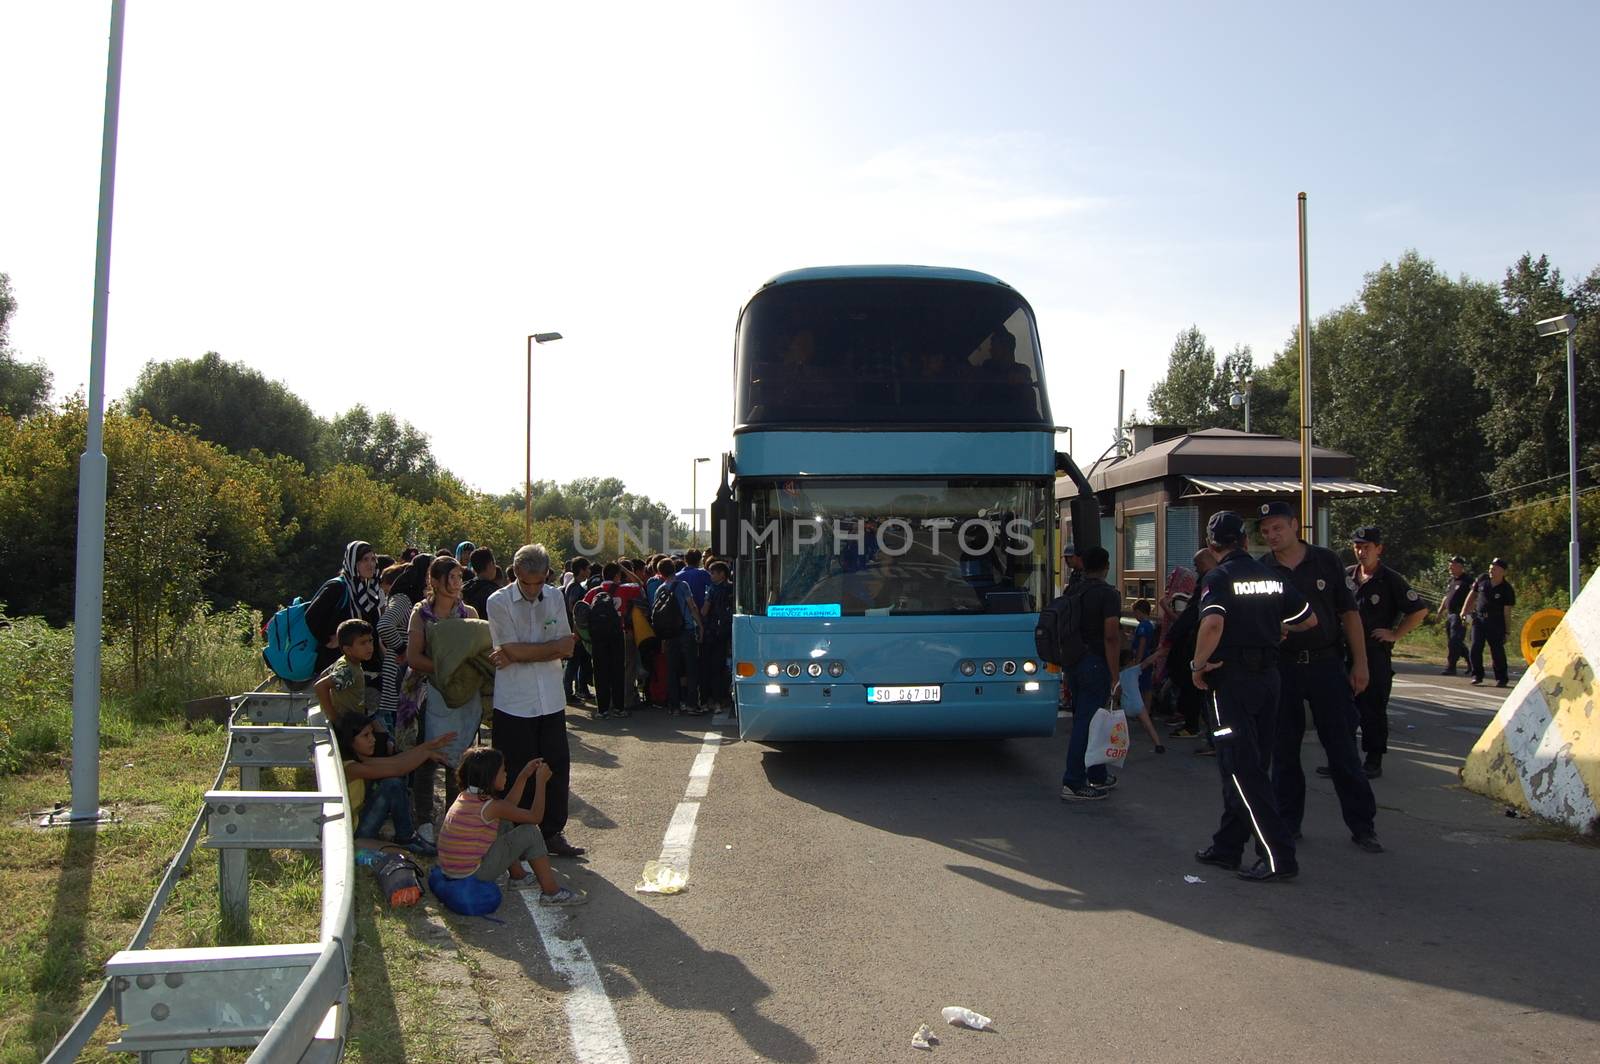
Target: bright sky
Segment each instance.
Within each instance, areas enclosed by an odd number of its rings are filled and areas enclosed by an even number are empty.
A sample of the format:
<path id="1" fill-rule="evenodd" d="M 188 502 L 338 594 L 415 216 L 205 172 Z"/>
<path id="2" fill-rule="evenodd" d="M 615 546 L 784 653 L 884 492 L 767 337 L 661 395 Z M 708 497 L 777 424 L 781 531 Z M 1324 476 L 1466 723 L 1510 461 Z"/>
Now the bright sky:
<path id="1" fill-rule="evenodd" d="M 1119 367 L 1128 371 L 1128 406 L 1144 409 L 1176 332 L 1196 322 L 1221 353 L 1248 342 L 1262 359 L 1281 347 L 1298 317 L 1295 193 L 1309 193 L 1313 314 L 1351 300 L 1364 274 L 1413 247 L 1451 273 L 1496 280 L 1523 250 L 1546 253 L 1574 279 L 1600 263 L 1600 145 L 1590 127 L 1600 6 L 1585 2 L 1512 5 L 1463 2 L 1254 5 L 883 2 L 697 5 L 233 3 L 130 0 L 125 46 L 108 353 L 108 395 L 122 396 L 146 361 L 219 352 L 283 381 L 325 416 L 359 402 L 392 410 L 429 434 L 441 462 L 486 491 L 521 485 L 525 335 L 554 329 L 567 338 L 540 349 L 535 477 L 621 476 L 632 489 L 687 508 L 692 460 L 730 447 L 732 331 L 741 302 L 769 275 L 806 264 L 904 262 L 983 269 L 1015 285 L 1037 309 L 1056 422 L 1073 426 L 1077 458 L 1091 461 L 1112 439 Z M 11 345 L 54 371 L 58 397 L 87 382 L 109 3 L 0 0 L 0 263 L 19 301 Z"/>

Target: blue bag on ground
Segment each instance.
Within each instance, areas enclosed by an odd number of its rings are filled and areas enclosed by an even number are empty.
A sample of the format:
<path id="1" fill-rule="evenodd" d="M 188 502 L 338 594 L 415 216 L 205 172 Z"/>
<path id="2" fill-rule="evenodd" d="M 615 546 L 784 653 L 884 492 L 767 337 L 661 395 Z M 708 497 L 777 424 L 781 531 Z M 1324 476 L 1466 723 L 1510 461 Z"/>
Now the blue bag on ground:
<path id="1" fill-rule="evenodd" d="M 501 905 L 502 891 L 496 883 L 481 880 L 472 875 L 458 880 L 446 876 L 438 866 L 434 866 L 428 874 L 428 887 L 441 902 L 452 911 L 461 915 L 476 916 L 494 912 Z"/>

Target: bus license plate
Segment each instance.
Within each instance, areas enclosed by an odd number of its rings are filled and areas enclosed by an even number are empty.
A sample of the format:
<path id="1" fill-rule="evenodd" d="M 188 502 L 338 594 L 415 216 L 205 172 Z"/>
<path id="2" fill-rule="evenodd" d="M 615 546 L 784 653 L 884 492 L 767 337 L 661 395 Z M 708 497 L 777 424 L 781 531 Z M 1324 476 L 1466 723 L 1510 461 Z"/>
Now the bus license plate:
<path id="1" fill-rule="evenodd" d="M 925 686 L 868 686 L 867 691 L 867 699 L 869 703 L 939 702 L 941 698 L 941 688 L 937 685 Z"/>

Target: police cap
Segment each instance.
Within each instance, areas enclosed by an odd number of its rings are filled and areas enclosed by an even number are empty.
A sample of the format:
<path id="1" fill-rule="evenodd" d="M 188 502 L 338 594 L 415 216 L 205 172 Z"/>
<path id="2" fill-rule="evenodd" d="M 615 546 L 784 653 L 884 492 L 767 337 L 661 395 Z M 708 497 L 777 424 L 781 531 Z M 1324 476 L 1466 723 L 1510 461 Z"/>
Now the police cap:
<path id="1" fill-rule="evenodd" d="M 1505 569 L 1509 568 L 1508 562 L 1504 558 L 1496 557 L 1491 562 L 1492 567 L 1496 566 Z"/>
<path id="2" fill-rule="evenodd" d="M 1208 542 L 1219 545 L 1232 544 L 1243 540 L 1246 534 L 1244 522 L 1239 515 L 1231 511 L 1219 511 L 1210 518 L 1207 527 Z"/>
<path id="3" fill-rule="evenodd" d="M 1262 504 L 1259 508 L 1259 518 L 1277 517 L 1292 518 L 1298 516 L 1287 501 L 1275 500 Z"/>
<path id="4" fill-rule="evenodd" d="M 1460 564 L 1464 566 L 1469 564 L 1467 558 L 1458 554 L 1453 556 L 1450 560 L 1451 563 Z"/>
<path id="5" fill-rule="evenodd" d="M 1379 545 L 1383 543 L 1382 531 L 1378 526 L 1368 525 L 1357 529 L 1352 537 L 1352 542 L 1356 544 L 1370 544 Z"/>

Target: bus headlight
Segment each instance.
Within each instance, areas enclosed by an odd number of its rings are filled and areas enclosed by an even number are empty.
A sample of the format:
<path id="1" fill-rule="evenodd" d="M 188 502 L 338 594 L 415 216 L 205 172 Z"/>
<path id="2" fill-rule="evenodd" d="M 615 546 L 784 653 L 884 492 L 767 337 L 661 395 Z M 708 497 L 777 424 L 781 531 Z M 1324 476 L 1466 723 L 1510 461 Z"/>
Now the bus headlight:
<path id="1" fill-rule="evenodd" d="M 766 675 L 770 677 L 776 677 L 781 673 L 780 665 L 776 662 L 768 662 L 765 667 Z"/>
<path id="2" fill-rule="evenodd" d="M 784 671 L 792 678 L 798 678 L 801 674 L 801 666 L 797 663 L 789 663 Z"/>
<path id="3" fill-rule="evenodd" d="M 822 676 L 823 666 L 818 662 L 813 661 L 807 667 L 807 671 L 810 676 L 814 678 Z"/>
<path id="4" fill-rule="evenodd" d="M 960 661 L 959 670 L 963 676 L 974 676 L 977 670 L 976 662 L 969 660 Z"/>
<path id="5" fill-rule="evenodd" d="M 1038 668 L 1037 663 L 1031 660 L 1025 660 L 1022 664 L 1022 669 L 1025 674 L 1031 675 L 1036 673 Z"/>
<path id="6" fill-rule="evenodd" d="M 1012 675 L 1016 672 L 1017 668 L 1016 662 L 1010 660 L 1006 660 L 1001 667 L 1002 672 L 1006 675 Z"/>
<path id="7" fill-rule="evenodd" d="M 835 660 L 830 662 L 828 666 L 828 672 L 831 677 L 837 678 L 844 675 L 845 667 L 843 662 Z"/>
<path id="8" fill-rule="evenodd" d="M 982 663 L 982 672 L 987 676 L 992 676 L 996 674 L 997 668 L 996 663 L 990 659 Z"/>

